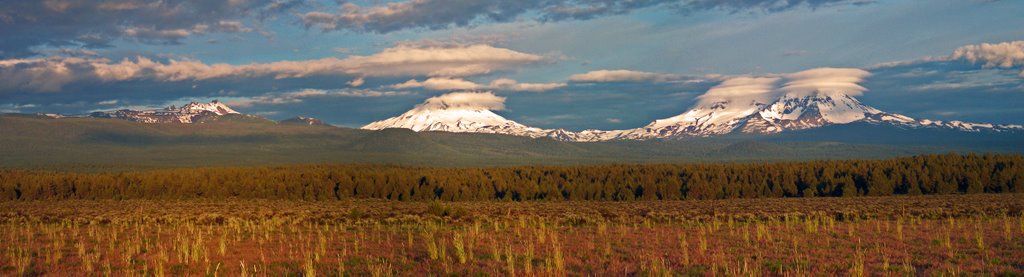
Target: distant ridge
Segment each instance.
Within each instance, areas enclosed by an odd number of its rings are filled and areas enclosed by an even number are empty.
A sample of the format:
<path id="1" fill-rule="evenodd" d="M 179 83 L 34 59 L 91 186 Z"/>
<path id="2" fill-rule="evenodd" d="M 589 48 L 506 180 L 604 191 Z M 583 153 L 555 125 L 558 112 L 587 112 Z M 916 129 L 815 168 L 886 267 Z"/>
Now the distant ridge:
<path id="1" fill-rule="evenodd" d="M 295 117 L 279 121 L 279 123 L 284 124 L 310 125 L 311 126 L 329 126 L 319 119 L 310 117 L 297 116 Z"/>
<path id="2" fill-rule="evenodd" d="M 151 110 L 139 110 L 123 109 L 114 111 L 94 112 L 89 115 L 89 117 L 104 118 L 113 118 L 127 120 L 144 123 L 194 123 L 201 122 L 204 118 L 236 114 L 241 114 L 217 100 L 208 103 L 191 102 L 179 108 L 172 105 L 163 109 Z"/>
<path id="3" fill-rule="evenodd" d="M 860 123 L 894 128 L 883 128 L 885 132 L 904 133 L 910 130 L 954 131 L 960 133 L 995 133 L 1024 134 L 1024 126 L 1013 124 L 994 124 L 916 119 L 900 114 L 885 112 L 862 103 L 852 95 L 857 91 L 829 90 L 817 90 L 781 93 L 766 97 L 757 97 L 707 96 L 713 93 L 713 89 L 687 111 L 679 115 L 654 121 L 641 128 L 608 131 L 598 130 L 571 131 L 563 129 L 545 129 L 528 126 L 506 118 L 491 110 L 502 109 L 504 99 L 489 93 L 460 92 L 433 97 L 398 116 L 366 124 L 362 129 L 373 130 L 400 128 L 415 131 L 435 131 L 459 133 L 501 134 L 534 138 L 549 138 L 560 141 L 589 142 L 621 140 L 675 140 L 688 138 L 745 135 L 769 135 Z M 126 109 L 96 112 L 81 117 L 39 113 L 32 116 L 48 118 L 85 117 L 119 119 L 143 123 L 202 123 L 214 120 L 228 120 L 263 119 L 253 115 L 243 115 L 221 102 L 215 100 L 209 103 L 191 102 L 179 108 L 174 106 L 152 110 L 136 110 Z M 330 126 L 319 119 L 300 116 L 283 120 L 277 123 L 317 126 Z"/>
<path id="4" fill-rule="evenodd" d="M 976 132 L 1019 133 L 1024 132 L 1024 125 L 973 123 L 958 121 L 939 121 L 924 119 L 916 119 L 900 114 L 885 112 L 863 104 L 853 96 L 840 92 L 815 91 L 806 95 L 785 94 L 769 101 L 740 101 L 729 99 L 697 104 L 689 110 L 677 116 L 653 121 L 645 127 L 613 131 L 589 130 L 574 132 L 562 129 L 544 129 L 527 126 L 505 118 L 484 107 L 435 105 L 429 101 L 398 116 L 368 124 L 361 129 L 376 130 L 391 128 L 404 128 L 416 131 L 437 131 L 471 133 L 487 133 L 534 137 L 547 137 L 558 140 L 587 142 L 617 140 L 677 139 L 692 137 L 710 137 L 734 134 L 758 134 L 765 135 L 837 125 L 860 123 L 898 127 L 892 130 L 907 129 L 931 129 Z"/>

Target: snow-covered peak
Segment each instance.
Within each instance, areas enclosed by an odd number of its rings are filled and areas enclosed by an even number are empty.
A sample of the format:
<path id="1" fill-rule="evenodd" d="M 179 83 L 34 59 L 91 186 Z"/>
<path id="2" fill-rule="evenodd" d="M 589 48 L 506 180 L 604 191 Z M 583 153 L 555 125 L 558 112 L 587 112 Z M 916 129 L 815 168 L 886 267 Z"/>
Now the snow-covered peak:
<path id="1" fill-rule="evenodd" d="M 527 128 L 525 126 L 505 118 L 487 109 L 468 109 L 464 108 L 444 109 L 419 106 L 396 117 L 391 118 L 371 123 L 362 128 L 376 130 L 388 128 L 405 128 L 417 131 L 438 131 L 461 132 L 469 132 L 480 128 L 502 126 Z"/>
<path id="2" fill-rule="evenodd" d="M 391 128 L 404 128 L 416 131 L 435 131 L 477 133 L 490 133 L 534 137 L 549 137 L 562 140 L 573 140 L 572 135 L 561 129 L 551 130 L 530 127 L 508 119 L 491 111 L 504 109 L 504 97 L 497 96 L 489 92 L 457 92 L 429 98 L 425 102 L 398 116 L 364 125 L 361 129 L 376 130 Z"/>
<path id="3" fill-rule="evenodd" d="M 870 74 L 860 69 L 828 68 L 819 68 L 781 76 L 755 77 L 744 76 L 731 78 L 712 88 L 698 98 L 698 102 L 689 110 L 677 116 L 655 121 L 642 128 L 623 132 L 629 137 L 642 138 L 667 138 L 691 136 L 710 136 L 731 133 L 737 130 L 748 133 L 775 133 L 787 130 L 812 128 L 830 124 L 843 124 L 863 119 L 869 114 L 880 113 L 877 109 L 863 105 L 853 97 L 867 90 L 857 83 Z"/>
<path id="4" fill-rule="evenodd" d="M 92 117 L 115 118 L 128 120 L 145 123 L 192 123 L 202 121 L 203 118 L 214 116 L 222 116 L 232 114 L 241 114 L 222 103 L 216 100 L 209 103 L 192 102 L 180 107 L 171 106 L 166 108 L 153 110 L 137 110 L 125 109 L 113 111 L 101 112 L 95 112 L 89 115 Z"/>
<path id="5" fill-rule="evenodd" d="M 236 114 L 240 114 L 240 113 L 232 109 L 218 100 L 213 100 L 212 102 L 208 103 L 191 102 L 191 103 L 185 105 L 178 109 L 178 111 L 184 114 L 197 114 L 206 111 L 212 112 L 218 115 Z"/>
<path id="6" fill-rule="evenodd" d="M 434 131 L 496 133 L 574 141 L 599 141 L 633 139 L 675 139 L 689 137 L 705 137 L 736 133 L 768 134 L 858 122 L 893 125 L 902 128 L 939 128 L 973 132 L 984 131 L 1024 131 L 1024 125 L 1000 125 L 946 121 L 919 120 L 900 114 L 885 112 L 862 103 L 856 98 L 868 89 L 858 84 L 871 73 L 860 69 L 838 68 L 819 68 L 790 74 L 761 77 L 743 76 L 729 78 L 697 98 L 697 102 L 688 110 L 676 116 L 654 121 L 641 128 L 608 131 L 590 130 L 575 132 L 559 129 L 554 130 L 529 127 L 507 119 L 491 111 L 504 109 L 504 98 L 490 93 L 452 93 L 431 98 L 400 116 L 372 123 L 362 128 L 367 129 L 406 128 L 418 131 Z"/>

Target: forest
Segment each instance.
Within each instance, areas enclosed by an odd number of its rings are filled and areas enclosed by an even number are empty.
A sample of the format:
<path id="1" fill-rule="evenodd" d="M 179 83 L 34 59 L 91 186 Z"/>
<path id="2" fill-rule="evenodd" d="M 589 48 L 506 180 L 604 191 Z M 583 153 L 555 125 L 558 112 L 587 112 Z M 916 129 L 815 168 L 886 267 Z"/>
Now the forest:
<path id="1" fill-rule="evenodd" d="M 996 154 L 955 154 L 951 153 L 879 160 L 846 160 L 748 163 L 662 164 L 627 164 L 572 166 L 532 166 L 465 168 L 444 168 L 362 165 L 305 165 L 266 167 L 207 167 L 118 172 L 72 172 L 6 169 L 0 171 L 0 200 L 131 199 L 270 199 L 324 201 L 352 199 L 383 199 L 405 201 L 475 201 L 488 200 L 511 201 L 563 201 L 590 200 L 613 201 L 755 198 L 784 197 L 840 197 L 863 196 L 999 193 L 1020 193 L 1024 184 L 1024 156 Z"/>

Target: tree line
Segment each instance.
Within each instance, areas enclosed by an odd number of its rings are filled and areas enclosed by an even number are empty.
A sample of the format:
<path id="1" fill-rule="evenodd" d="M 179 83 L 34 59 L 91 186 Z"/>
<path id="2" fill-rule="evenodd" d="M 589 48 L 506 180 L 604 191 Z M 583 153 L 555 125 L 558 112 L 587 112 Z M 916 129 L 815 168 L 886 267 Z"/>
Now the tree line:
<path id="1" fill-rule="evenodd" d="M 1024 156 L 993 154 L 942 154 L 880 160 L 817 161 L 758 163 L 698 164 L 648 164 L 569 166 L 530 166 L 479 168 L 442 168 L 354 165 L 311 165 L 268 167 L 234 167 L 171 169 L 149 171 L 88 173 L 21 170 L 0 170 L 0 200 L 127 199 L 190 199 L 197 198 L 286 199 L 321 201 L 366 198 L 408 201 L 431 200 L 455 201 L 482 200 L 526 201 L 531 200 L 608 200 L 617 201 L 748 198 L 771 197 L 823 197 L 1024 192 Z"/>

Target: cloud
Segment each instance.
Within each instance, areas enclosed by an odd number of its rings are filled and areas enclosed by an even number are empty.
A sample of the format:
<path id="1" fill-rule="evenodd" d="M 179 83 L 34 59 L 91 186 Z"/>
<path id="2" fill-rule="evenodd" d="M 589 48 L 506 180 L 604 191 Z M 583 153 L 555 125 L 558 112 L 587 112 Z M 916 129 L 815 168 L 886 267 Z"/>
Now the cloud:
<path id="1" fill-rule="evenodd" d="M 862 69 L 850 68 L 817 68 L 785 75 L 787 81 L 780 90 L 786 93 L 801 95 L 807 95 L 817 93 L 824 93 L 829 94 L 840 93 L 854 96 L 858 96 L 868 89 L 859 85 L 866 77 L 871 75 L 871 73 Z"/>
<path id="2" fill-rule="evenodd" d="M 871 4 L 875 2 L 874 0 L 734 0 L 730 1 L 714 0 L 689 0 L 682 4 L 682 9 L 686 11 L 715 10 L 721 10 L 734 13 L 744 11 L 779 12 L 801 7 L 808 7 L 813 9 L 830 6 L 850 5 L 859 6 Z"/>
<path id="3" fill-rule="evenodd" d="M 353 87 L 357 87 L 361 86 L 365 83 L 365 79 L 361 77 L 345 83 Z"/>
<path id="4" fill-rule="evenodd" d="M 962 46 L 956 49 L 949 56 L 933 56 L 910 60 L 887 62 L 874 65 L 867 68 L 871 69 L 919 66 L 956 61 L 963 61 L 972 64 L 981 64 L 983 68 L 994 68 L 1011 69 L 1024 67 L 1024 41 L 1009 41 L 1011 42 L 991 43 L 985 43 Z M 1024 69 L 1017 75 L 1024 78 Z"/>
<path id="5" fill-rule="evenodd" d="M 25 109 L 29 109 L 36 108 L 39 106 L 38 105 L 32 104 L 13 104 L 10 103 L 6 104 L 0 105 L 0 113 L 23 113 L 24 108 Z"/>
<path id="6" fill-rule="evenodd" d="M 337 89 L 333 90 L 315 89 L 302 89 L 293 91 L 281 93 L 269 93 L 257 96 L 230 101 L 226 102 L 227 105 L 235 107 L 250 107 L 256 105 L 276 105 L 300 103 L 306 98 L 313 97 L 327 97 L 331 96 L 338 97 L 382 97 L 411 95 L 416 93 L 401 91 L 382 91 L 363 89 Z"/>
<path id="7" fill-rule="evenodd" d="M 300 78 L 315 76 L 357 76 L 361 77 L 384 76 L 406 76 L 459 77 L 489 74 L 493 72 L 507 70 L 542 61 L 544 57 L 486 45 L 448 46 L 418 46 L 400 45 L 369 56 L 353 56 L 343 59 L 332 57 L 313 60 L 272 62 L 241 65 L 219 64 L 209 64 L 192 60 L 172 60 L 160 62 L 143 57 L 115 62 L 99 58 L 55 57 L 32 59 L 18 59 L 0 60 L 0 92 L 15 90 L 29 90 L 49 92 L 60 91 L 65 84 L 82 81 L 116 82 L 134 80 L 173 81 L 197 81 L 221 78 L 249 78 L 269 76 L 277 79 Z"/>
<path id="8" fill-rule="evenodd" d="M 392 85 L 391 87 L 397 89 L 420 88 L 425 88 L 431 90 L 472 90 L 480 88 L 482 86 L 475 83 L 461 79 L 449 78 L 430 78 L 422 82 L 413 79 L 401 84 Z"/>
<path id="9" fill-rule="evenodd" d="M 497 90 L 516 91 L 541 92 L 561 88 L 567 85 L 563 83 L 520 83 L 514 80 L 506 78 L 500 78 L 491 82 L 488 88 Z"/>
<path id="10" fill-rule="evenodd" d="M 982 63 L 984 68 L 995 68 L 995 67 L 1007 69 L 1020 67 L 1024 67 L 1024 41 L 1012 41 L 992 44 L 988 43 L 984 43 L 975 45 L 968 45 L 957 48 L 949 58 L 953 59 L 965 60 L 973 64 Z M 1024 70 L 1018 75 L 1024 78 Z"/>
<path id="11" fill-rule="evenodd" d="M 514 80 L 506 78 L 501 78 L 493 80 L 490 84 L 480 84 L 462 79 L 456 78 L 430 78 L 422 82 L 414 79 L 408 81 L 403 83 L 392 85 L 389 87 L 396 89 L 423 88 L 431 90 L 481 90 L 488 89 L 493 90 L 542 92 L 564 87 L 567 84 L 561 83 L 520 83 Z"/>
<path id="12" fill-rule="evenodd" d="M 946 90 L 962 89 L 979 87 L 982 85 L 970 83 L 948 83 L 938 82 L 924 85 L 920 85 L 909 88 L 911 89 L 909 90 L 918 91 Z"/>
<path id="13" fill-rule="evenodd" d="M 577 1 L 573 0 L 529 0 L 517 1 L 495 0 L 456 1 L 448 0 L 408 0 L 397 2 L 391 2 L 375 6 L 363 7 L 350 3 L 342 4 L 337 12 L 312 11 L 300 15 L 300 19 L 307 28 L 318 28 L 323 31 L 346 30 L 365 32 L 386 33 L 408 29 L 444 29 L 456 26 L 469 26 L 483 22 L 508 22 L 527 17 L 540 21 L 584 20 L 609 15 L 626 14 L 638 9 L 657 6 L 686 13 L 706 10 L 778 12 L 801 7 L 815 8 L 832 5 L 861 5 L 872 2 L 865 0 L 754 0 L 732 1 L 704 0 L 632 0 L 628 1 L 608 0 Z"/>
<path id="14" fill-rule="evenodd" d="M 658 73 L 628 70 L 597 70 L 585 73 L 573 75 L 569 77 L 569 81 L 583 83 L 625 82 L 666 82 L 680 78 L 677 75 Z"/>
<path id="15" fill-rule="evenodd" d="M 122 39 L 157 44 L 174 44 L 189 36 L 210 31 L 225 32 L 245 32 L 252 31 L 240 21 L 259 14 L 284 12 L 288 9 L 270 9 L 281 6 L 279 1 L 263 0 L 190 0 L 170 1 L 148 0 L 116 0 L 96 1 L 74 0 L 40 0 L 36 1 L 0 1 L 0 38 L 0 58 L 25 57 L 35 55 L 40 48 L 73 46 L 89 48 L 109 47 L 114 41 Z"/>
<path id="16" fill-rule="evenodd" d="M 777 82 L 782 78 L 776 77 L 762 77 L 738 76 L 728 78 L 718 85 L 714 86 L 704 94 L 698 97 L 698 105 L 706 105 L 721 102 L 726 102 L 730 101 L 738 103 L 747 103 L 754 101 L 761 103 L 767 103 L 778 97 L 775 88 Z"/>
<path id="17" fill-rule="evenodd" d="M 234 20 L 220 20 L 216 25 L 216 29 L 223 32 L 233 33 L 246 32 L 250 32 L 254 30 L 244 25 L 242 22 Z"/>
<path id="18" fill-rule="evenodd" d="M 785 95 L 792 95 L 796 97 L 806 96 L 820 93 L 828 95 L 843 94 L 854 96 L 858 96 L 868 89 L 860 85 L 870 73 L 862 69 L 850 68 L 815 68 L 794 73 L 777 75 L 761 76 L 741 76 L 725 77 L 724 81 L 708 90 L 705 94 L 698 96 L 698 105 L 713 105 L 719 102 L 748 103 L 752 102 L 761 103 L 770 103 Z"/>
<path id="19" fill-rule="evenodd" d="M 495 111 L 498 110 L 504 110 L 505 97 L 497 96 L 491 92 L 454 92 L 432 97 L 417 105 L 415 109 L 466 109 L 470 110 L 477 109 L 483 109 Z"/>
<path id="20" fill-rule="evenodd" d="M 128 38 L 132 38 L 142 42 L 153 44 L 176 44 L 180 43 L 180 40 L 188 37 L 192 33 L 188 30 L 184 29 L 157 29 L 150 27 L 127 27 L 122 29 L 122 35 Z"/>

